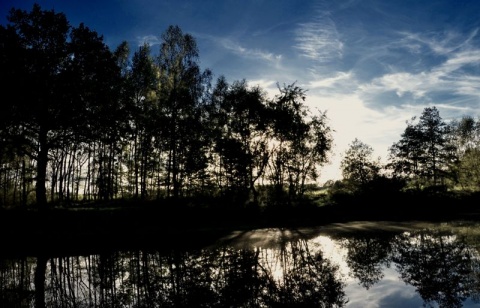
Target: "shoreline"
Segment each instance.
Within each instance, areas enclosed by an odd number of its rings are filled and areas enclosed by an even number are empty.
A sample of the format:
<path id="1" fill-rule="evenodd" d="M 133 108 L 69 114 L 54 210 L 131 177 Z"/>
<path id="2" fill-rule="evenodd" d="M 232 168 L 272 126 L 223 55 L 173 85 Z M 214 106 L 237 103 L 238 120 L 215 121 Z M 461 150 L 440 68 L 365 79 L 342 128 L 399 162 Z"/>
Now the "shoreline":
<path id="1" fill-rule="evenodd" d="M 440 207 L 435 210 L 430 205 L 421 211 L 412 212 L 407 210 L 400 212 L 389 210 L 385 206 L 382 211 L 375 207 L 369 208 L 346 206 L 339 206 L 308 208 L 293 208 L 274 211 L 260 211 L 256 209 L 216 210 L 212 208 L 197 208 L 193 207 L 163 208 L 156 206 L 150 206 L 98 208 L 56 208 L 44 211 L 25 209 L 0 209 L 0 231 L 3 247 L 0 256 L 29 255 L 73 254 L 95 252 L 106 252 L 116 249 L 149 249 L 193 247 L 200 248 L 213 243 L 221 237 L 234 231 L 247 231 L 266 228 L 291 229 L 318 227 L 339 223 L 389 221 L 393 223 L 406 223 L 418 221 L 432 222 L 467 221 L 480 221 L 480 207 L 471 205 L 453 206 L 457 210 L 452 212 L 452 207 Z"/>

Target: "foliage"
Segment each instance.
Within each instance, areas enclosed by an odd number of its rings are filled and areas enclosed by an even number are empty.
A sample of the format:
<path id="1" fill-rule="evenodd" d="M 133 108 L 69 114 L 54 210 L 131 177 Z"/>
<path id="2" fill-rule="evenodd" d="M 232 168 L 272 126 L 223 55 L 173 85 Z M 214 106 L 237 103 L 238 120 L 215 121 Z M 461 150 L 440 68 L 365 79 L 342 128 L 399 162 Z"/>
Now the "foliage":
<path id="1" fill-rule="evenodd" d="M 417 122 L 415 117 L 409 122 L 407 122 L 407 126 L 399 141 L 393 144 L 390 148 L 390 162 L 389 167 L 392 169 L 395 176 L 406 177 L 418 188 L 429 186 L 444 185 L 448 180 L 454 178 L 451 167 L 457 162 L 456 149 L 455 144 L 449 139 L 451 127 L 443 121 L 436 107 L 426 107 Z"/>
<path id="2" fill-rule="evenodd" d="M 92 138 L 91 132 L 100 132 L 106 124 L 113 125 L 107 121 L 115 114 L 116 105 L 115 92 L 118 71 L 112 55 L 98 34 L 81 24 L 78 28 L 70 26 L 64 14 L 52 11 L 43 11 L 37 3 L 30 12 L 12 9 L 8 18 L 10 24 L 6 27 L 0 26 L 2 35 L 1 66 L 2 92 L 7 93 L 5 107 L 11 116 L 3 132 L 16 139 L 15 146 L 24 149 L 26 154 L 36 161 L 36 201 L 41 206 L 47 205 L 46 192 L 47 170 L 50 151 L 62 148 L 66 144 L 80 141 L 83 137 Z M 11 92 L 21 84 L 28 86 L 29 91 Z M 101 122 L 97 121 L 98 117 L 102 118 Z M 14 77 L 8 82 L 9 76 Z"/>
<path id="3" fill-rule="evenodd" d="M 321 166 L 327 162 L 332 141 L 326 113 L 312 114 L 305 105 L 305 90 L 294 84 L 278 87 L 280 94 L 270 99 L 260 87 L 250 87 L 245 79 L 228 84 L 223 76 L 212 86 L 212 71 L 200 69 L 198 47 L 194 37 L 185 33 L 177 26 L 169 26 L 161 35 L 162 40 L 157 56 L 152 56 L 152 47 L 145 43 L 130 55 L 131 49 L 125 41 L 111 52 L 103 41 L 103 37 L 83 24 L 72 27 L 64 14 L 46 10 L 35 4 L 30 12 L 12 9 L 8 18 L 10 24 L 0 27 L 0 82 L 6 99 L 0 117 L 2 203 L 6 204 L 18 200 L 25 204 L 34 184 L 37 205 L 57 202 L 61 204 L 130 198 L 140 199 L 187 198 L 195 196 L 231 196 L 239 205 L 256 204 L 284 199 L 289 203 L 303 196 L 309 183 L 316 181 Z M 276 188 L 268 198 L 258 196 L 261 186 Z M 29 91 L 12 92 L 19 85 L 25 85 Z"/>
<path id="4" fill-rule="evenodd" d="M 280 201 L 289 203 L 298 197 L 303 197 L 307 183 L 316 180 L 318 176 L 318 168 L 328 161 L 328 155 L 332 146 L 331 130 L 328 124 L 326 114 L 320 112 L 318 116 L 309 117 L 310 110 L 303 103 L 306 96 L 305 91 L 294 84 L 278 86 L 280 93 L 268 104 L 273 118 L 272 124 L 273 144 L 271 151 L 271 159 L 269 163 L 269 171 L 268 178 L 275 187 L 272 195 L 274 203 Z M 287 194 L 285 199 L 285 187 L 287 187 Z"/>
<path id="5" fill-rule="evenodd" d="M 454 168 L 457 182 L 462 189 L 472 191 L 480 191 L 480 121 L 469 116 L 465 116 L 459 121 L 455 121 L 451 124 L 452 130 L 452 138 L 456 143 L 458 159 L 458 162 Z"/>
<path id="6" fill-rule="evenodd" d="M 380 159 L 373 159 L 373 148 L 356 138 L 348 147 L 341 162 L 341 167 L 343 178 L 355 186 L 359 186 L 364 185 L 374 180 L 379 174 L 381 168 Z"/>
<path id="7" fill-rule="evenodd" d="M 196 197 L 224 204 L 257 209 L 263 206 L 286 208 L 307 203 L 308 187 L 315 186 L 323 166 L 328 162 L 333 145 L 332 130 L 325 112 L 309 109 L 306 103 L 306 90 L 296 84 L 277 84 L 278 93 L 270 98 L 260 86 L 250 86 L 246 79 L 229 83 L 223 75 L 212 84 L 212 71 L 200 69 L 199 52 L 195 38 L 172 24 L 161 35 L 162 40 L 155 57 L 151 45 L 145 44 L 132 51 L 127 42 L 123 42 L 113 51 L 103 42 L 103 37 L 83 24 L 71 26 L 63 13 L 43 9 L 36 3 L 29 12 L 13 8 L 7 18 L 9 24 L 0 27 L 0 88 L 4 96 L 0 111 L 0 202 L 1 206 L 35 203 L 40 207 L 55 204 L 131 199 L 152 200 L 191 200 Z M 333 185 L 328 195 L 333 204 L 360 197 L 370 201 L 377 191 L 397 193 L 406 188 L 424 189 L 428 193 L 441 193 L 455 184 L 463 190 L 476 191 L 480 190 L 480 125 L 478 120 L 466 116 L 458 122 L 444 123 L 436 107 L 428 107 L 419 117 L 409 120 L 399 141 L 390 146 L 389 165 L 382 167 L 379 159 L 373 157 L 373 149 L 358 139 L 353 140 L 340 163 L 344 180 Z"/>

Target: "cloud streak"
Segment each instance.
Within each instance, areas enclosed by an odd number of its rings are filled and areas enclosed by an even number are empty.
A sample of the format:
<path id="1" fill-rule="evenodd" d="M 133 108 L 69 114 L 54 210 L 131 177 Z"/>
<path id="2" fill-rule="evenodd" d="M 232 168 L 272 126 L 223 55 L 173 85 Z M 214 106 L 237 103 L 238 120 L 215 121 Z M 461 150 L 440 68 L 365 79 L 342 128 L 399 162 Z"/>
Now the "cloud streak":
<path id="1" fill-rule="evenodd" d="M 157 36 L 153 35 L 144 35 L 146 36 L 141 36 L 137 37 L 137 42 L 138 46 L 142 46 L 145 42 L 146 43 L 151 46 L 158 45 L 162 44 L 161 43 L 161 39 Z"/>
<path id="2" fill-rule="evenodd" d="M 451 99 L 460 99 L 464 102 L 474 103 L 480 99 L 480 80 L 478 66 L 480 62 L 480 48 L 473 46 L 472 41 L 477 34 L 475 29 L 470 35 L 462 40 L 454 32 L 449 32 L 444 39 L 438 40 L 438 36 L 432 34 L 431 38 L 422 37 L 417 34 L 407 33 L 401 42 L 416 42 L 411 44 L 406 43 L 406 48 L 412 53 L 416 54 L 421 50 L 427 50 L 442 57 L 431 60 L 420 54 L 415 57 L 424 64 L 421 70 L 406 69 L 399 71 L 398 66 L 385 73 L 374 78 L 369 82 L 365 82 L 359 86 L 359 91 L 367 97 L 372 98 L 387 92 L 394 92 L 399 99 L 429 103 L 436 99 L 442 99 L 436 103 L 441 103 Z"/>
<path id="3" fill-rule="evenodd" d="M 277 62 L 282 60 L 282 55 L 254 48 L 247 48 L 230 39 L 224 38 L 219 40 L 218 39 L 219 44 L 225 49 L 230 51 L 239 56 L 247 58 L 251 58 L 264 60 L 270 62 Z"/>
<path id="4" fill-rule="evenodd" d="M 480 49 L 472 52 L 461 52 L 453 55 L 446 61 L 428 71 L 424 71 L 417 73 L 402 72 L 387 74 L 376 78 L 370 83 L 360 86 L 361 91 L 373 94 L 388 91 L 394 91 L 400 97 L 404 96 L 406 93 L 410 93 L 415 99 L 424 98 L 430 94 L 437 93 L 447 93 L 459 95 L 466 95 L 480 98 L 480 77 L 474 75 L 470 75 L 462 70 L 466 67 L 480 62 Z"/>
<path id="5" fill-rule="evenodd" d="M 302 56 L 320 63 L 325 63 L 342 57 L 344 45 L 340 39 L 334 22 L 328 12 L 323 12 L 319 10 L 317 16 L 310 22 L 300 23 L 296 31 L 296 36 L 294 48 L 300 51 L 301 56 Z"/>
<path id="6" fill-rule="evenodd" d="M 447 31 L 443 33 L 430 33 L 430 35 L 417 33 L 399 32 L 400 36 L 402 37 L 399 42 L 399 46 L 405 46 L 415 53 L 419 52 L 419 47 L 423 45 L 427 47 L 435 54 L 440 55 L 448 55 L 453 52 L 464 49 L 469 47 L 474 37 L 477 36 L 479 29 L 477 28 L 470 33 L 466 39 L 458 33 L 451 31 Z"/>

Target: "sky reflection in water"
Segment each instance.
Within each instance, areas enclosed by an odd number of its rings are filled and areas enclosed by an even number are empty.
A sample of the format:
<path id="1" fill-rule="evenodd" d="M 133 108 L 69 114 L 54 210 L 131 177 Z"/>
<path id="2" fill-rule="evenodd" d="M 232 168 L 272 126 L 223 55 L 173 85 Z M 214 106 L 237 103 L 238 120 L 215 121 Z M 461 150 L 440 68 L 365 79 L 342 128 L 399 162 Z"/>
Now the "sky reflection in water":
<path id="1" fill-rule="evenodd" d="M 128 251 L 104 252 L 95 255 L 7 259 L 1 260 L 0 274 L 1 306 L 17 303 L 15 307 L 48 307 L 57 304 L 98 307 L 193 307 L 202 305 L 208 307 L 276 307 L 323 304 L 334 307 L 446 307 L 480 307 L 478 299 L 480 292 L 479 223 L 424 224 L 350 223 L 298 230 L 272 229 L 234 232 L 203 249 L 166 249 L 147 251 Z"/>

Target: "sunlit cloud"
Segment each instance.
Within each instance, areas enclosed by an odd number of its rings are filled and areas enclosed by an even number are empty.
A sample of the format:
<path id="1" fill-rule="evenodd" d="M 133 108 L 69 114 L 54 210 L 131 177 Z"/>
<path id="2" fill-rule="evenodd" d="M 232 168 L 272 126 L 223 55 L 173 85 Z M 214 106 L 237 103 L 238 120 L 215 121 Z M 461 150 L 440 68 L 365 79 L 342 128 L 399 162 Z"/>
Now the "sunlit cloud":
<path id="1" fill-rule="evenodd" d="M 351 142 L 356 138 L 369 145 L 374 149 L 374 157 L 379 157 L 384 164 L 388 161 L 389 148 L 392 144 L 400 139 L 401 134 L 406 126 L 406 121 L 411 119 L 412 115 L 417 115 L 421 113 L 422 107 L 414 105 L 398 106 L 387 106 L 380 110 L 376 110 L 372 108 L 357 94 L 340 94 L 335 96 L 331 96 L 313 95 L 307 96 L 307 102 L 311 109 L 316 108 L 326 113 L 333 132 L 334 145 L 330 159 L 330 163 L 324 166 L 321 171 L 321 181 L 332 179 L 340 179 L 340 163 Z"/>
<path id="2" fill-rule="evenodd" d="M 387 74 L 374 79 L 371 83 L 362 85 L 359 87 L 362 92 L 372 94 L 385 92 L 388 91 L 394 91 L 398 97 L 402 97 L 407 92 L 412 94 L 416 98 L 423 97 L 428 90 L 431 90 L 430 86 L 434 83 L 429 79 L 430 75 L 424 73 L 414 74 L 403 72 L 401 73 Z"/>
<path id="3" fill-rule="evenodd" d="M 279 93 L 277 85 L 277 82 L 272 80 L 259 79 L 257 80 L 251 80 L 247 81 L 248 85 L 251 87 L 258 87 L 264 91 L 266 92 L 266 94 L 270 99 L 274 97 Z"/>

